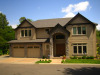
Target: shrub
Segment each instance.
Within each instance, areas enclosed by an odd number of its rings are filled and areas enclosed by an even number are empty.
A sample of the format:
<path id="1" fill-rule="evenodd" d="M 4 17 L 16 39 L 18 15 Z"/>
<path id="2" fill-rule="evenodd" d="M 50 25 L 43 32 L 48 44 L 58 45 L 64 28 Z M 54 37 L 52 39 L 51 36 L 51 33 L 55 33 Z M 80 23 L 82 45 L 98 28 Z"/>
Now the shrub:
<path id="1" fill-rule="evenodd" d="M 40 60 L 35 63 L 49 63 L 53 61 L 49 59 L 50 60 L 44 59 L 46 60 Z"/>
<path id="2" fill-rule="evenodd" d="M 0 51 L 0 55 L 3 55 L 3 53 L 1 49 Z"/>
<path id="3" fill-rule="evenodd" d="M 70 59 L 77 59 L 79 57 L 76 56 L 72 56 L 74 57 L 70 57 Z"/>
<path id="4" fill-rule="evenodd" d="M 86 59 L 87 58 L 85 54 L 83 57 L 82 55 L 82 59 Z"/>
<path id="5" fill-rule="evenodd" d="M 64 59 L 60 62 L 63 63 L 65 62 Z"/>
<path id="6" fill-rule="evenodd" d="M 41 57 L 44 59 L 47 57 L 45 56 Z"/>
<path id="7" fill-rule="evenodd" d="M 49 63 L 53 61 L 49 59 L 48 61 Z"/>
<path id="8" fill-rule="evenodd" d="M 94 57 L 92 56 L 90 56 L 89 59 L 94 59 Z"/>
<path id="9" fill-rule="evenodd" d="M 82 59 L 82 57 L 77 57 L 77 59 Z"/>

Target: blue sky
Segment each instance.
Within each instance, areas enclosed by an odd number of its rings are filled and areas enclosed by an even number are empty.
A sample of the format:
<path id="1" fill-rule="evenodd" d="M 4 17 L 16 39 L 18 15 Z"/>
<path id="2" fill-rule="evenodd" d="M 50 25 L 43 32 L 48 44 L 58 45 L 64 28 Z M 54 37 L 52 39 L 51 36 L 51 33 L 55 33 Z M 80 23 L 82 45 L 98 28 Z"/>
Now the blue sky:
<path id="1" fill-rule="evenodd" d="M 44 19 L 59 18 L 69 17 L 73 17 L 75 15 L 79 12 L 83 15 L 90 20 L 99 24 L 100 24 L 100 0 L 0 0 L 0 12 L 4 13 L 6 15 L 8 22 L 9 20 L 9 25 L 12 25 L 12 27 L 17 27 L 15 26 L 19 24 L 19 18 L 21 17 L 25 17 L 31 19 L 35 21 L 35 20 Z M 97 28 L 100 29 L 100 25 L 98 25 Z"/>

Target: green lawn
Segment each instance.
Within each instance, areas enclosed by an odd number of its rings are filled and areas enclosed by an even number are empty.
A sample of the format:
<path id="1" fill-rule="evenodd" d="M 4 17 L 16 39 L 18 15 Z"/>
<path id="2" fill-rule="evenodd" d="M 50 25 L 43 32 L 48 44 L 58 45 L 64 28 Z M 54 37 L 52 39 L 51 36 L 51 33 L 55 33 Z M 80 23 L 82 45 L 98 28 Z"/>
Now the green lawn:
<path id="1" fill-rule="evenodd" d="M 92 59 L 65 59 L 67 60 L 62 60 L 62 63 L 82 63 L 95 64 L 100 64 L 100 59 L 94 59 L 96 60 Z"/>

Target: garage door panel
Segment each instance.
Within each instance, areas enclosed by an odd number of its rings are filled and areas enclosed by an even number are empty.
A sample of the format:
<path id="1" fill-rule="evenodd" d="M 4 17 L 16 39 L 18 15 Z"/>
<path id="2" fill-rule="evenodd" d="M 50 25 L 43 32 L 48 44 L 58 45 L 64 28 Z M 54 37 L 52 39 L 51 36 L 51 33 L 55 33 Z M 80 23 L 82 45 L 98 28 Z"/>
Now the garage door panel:
<path id="1" fill-rule="evenodd" d="M 24 57 L 24 52 L 25 54 L 24 49 L 16 48 L 18 49 L 13 49 L 13 56 L 16 57 Z"/>
<path id="2" fill-rule="evenodd" d="M 27 56 L 31 58 L 37 58 L 38 57 L 39 59 L 40 55 L 40 48 L 41 47 L 37 46 L 39 48 L 34 48 L 36 46 L 31 47 L 33 48 L 29 48 L 27 50 Z"/>

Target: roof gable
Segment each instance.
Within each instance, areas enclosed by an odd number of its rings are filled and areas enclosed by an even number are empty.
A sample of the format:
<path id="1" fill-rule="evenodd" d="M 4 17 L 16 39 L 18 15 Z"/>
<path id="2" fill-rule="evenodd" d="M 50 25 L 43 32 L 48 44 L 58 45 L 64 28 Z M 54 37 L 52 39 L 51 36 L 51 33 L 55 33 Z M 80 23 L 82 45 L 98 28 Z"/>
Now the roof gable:
<path id="1" fill-rule="evenodd" d="M 30 21 L 29 23 L 29 21 L 25 19 L 20 25 L 19 23 L 19 25 L 15 30 L 19 28 L 23 28 L 32 27 L 36 28 L 37 27 L 33 26 L 33 23 L 32 25 Z"/>
<path id="2" fill-rule="evenodd" d="M 72 24 L 70 25 L 75 24 L 90 24 L 97 25 L 97 24 L 92 22 L 85 17 L 79 13 L 74 17 L 67 23 L 66 22 L 65 26 Z"/>
<path id="3" fill-rule="evenodd" d="M 66 33 L 70 34 L 70 32 L 63 27 L 58 23 L 54 28 L 50 30 L 50 34 L 57 33 L 63 33 L 61 32 Z"/>

